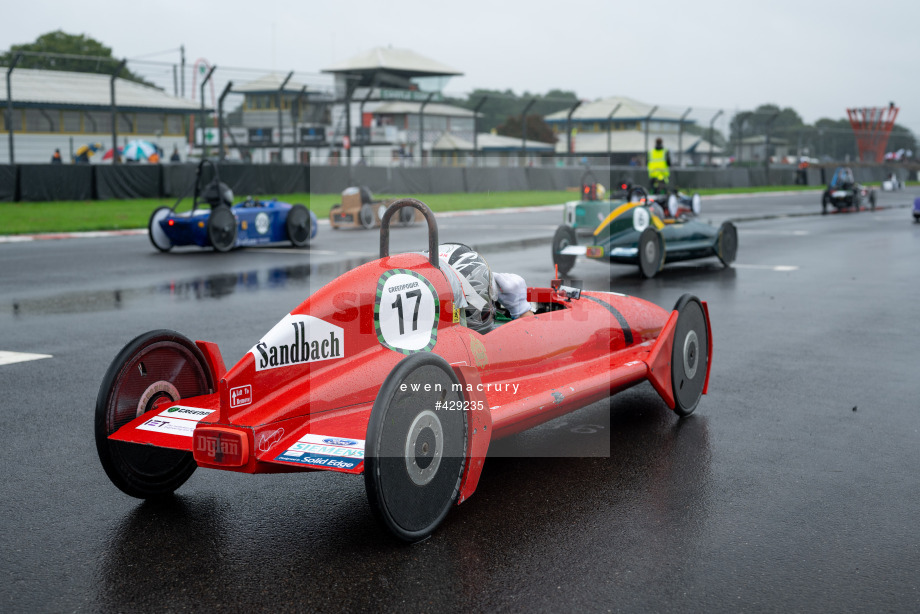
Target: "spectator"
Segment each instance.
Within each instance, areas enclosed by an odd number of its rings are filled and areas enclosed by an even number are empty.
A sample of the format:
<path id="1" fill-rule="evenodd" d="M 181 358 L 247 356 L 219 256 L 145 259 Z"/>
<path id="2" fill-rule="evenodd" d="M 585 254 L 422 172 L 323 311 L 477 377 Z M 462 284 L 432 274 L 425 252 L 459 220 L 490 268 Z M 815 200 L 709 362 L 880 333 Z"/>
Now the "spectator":
<path id="1" fill-rule="evenodd" d="M 62 164 L 62 159 L 61 155 L 60 150 L 56 148 L 52 156 L 51 161 L 52 164 Z"/>
<path id="2" fill-rule="evenodd" d="M 170 162 L 175 163 L 181 162 L 181 159 L 178 150 L 177 146 L 174 146 L 174 149 L 170 157 Z"/>

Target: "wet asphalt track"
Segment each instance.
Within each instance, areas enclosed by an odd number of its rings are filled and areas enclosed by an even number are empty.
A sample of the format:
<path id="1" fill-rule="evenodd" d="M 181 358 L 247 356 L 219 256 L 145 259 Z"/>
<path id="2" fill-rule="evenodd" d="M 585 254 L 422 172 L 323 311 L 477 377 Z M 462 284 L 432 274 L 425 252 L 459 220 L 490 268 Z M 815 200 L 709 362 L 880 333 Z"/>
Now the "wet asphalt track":
<path id="1" fill-rule="evenodd" d="M 641 280 L 634 268 L 579 261 L 573 272 L 590 289 L 613 289 L 671 307 L 684 291 L 709 301 L 715 343 L 710 389 L 692 418 L 678 420 L 646 384 L 495 445 L 475 496 L 454 510 L 431 539 L 411 547 L 397 544 L 376 524 L 369 511 L 361 478 L 330 474 L 246 476 L 200 469 L 168 503 L 140 503 L 114 489 L 97 463 L 91 418 L 99 382 L 116 351 L 140 331 L 163 327 L 219 343 L 228 365 L 238 359 L 272 324 L 325 281 L 377 252 L 376 233 L 320 231 L 310 255 L 292 249 L 155 254 L 144 236 L 0 244 L 0 350 L 51 354 L 53 358 L 0 366 L 3 496 L 0 500 L 0 608 L 3 612 L 262 611 L 700 611 L 916 612 L 920 607 L 920 349 L 916 311 L 920 301 L 920 230 L 905 207 L 920 191 L 881 195 L 879 212 L 774 219 L 741 223 L 738 265 L 726 270 L 714 260 L 670 266 L 652 280 Z M 441 223 L 441 238 L 483 245 L 513 237 L 517 249 L 487 252 L 494 270 L 519 272 L 534 286 L 550 278 L 549 247 L 536 241 L 551 235 L 561 212 L 511 216 L 449 218 Z M 704 201 L 704 218 L 816 212 L 818 196 L 800 195 Z M 425 245 L 421 229 L 395 229 L 394 251 Z"/>

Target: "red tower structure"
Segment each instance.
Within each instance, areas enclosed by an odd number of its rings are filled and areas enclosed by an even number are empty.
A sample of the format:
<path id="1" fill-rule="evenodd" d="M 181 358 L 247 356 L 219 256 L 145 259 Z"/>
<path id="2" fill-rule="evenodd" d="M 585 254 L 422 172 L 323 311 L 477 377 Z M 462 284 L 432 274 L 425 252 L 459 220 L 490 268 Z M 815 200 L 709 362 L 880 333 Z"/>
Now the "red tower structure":
<path id="1" fill-rule="evenodd" d="M 847 113 L 856 138 L 860 161 L 874 161 L 878 163 L 883 162 L 886 147 L 899 110 L 894 103 L 890 103 L 888 107 L 878 107 L 848 108 Z"/>

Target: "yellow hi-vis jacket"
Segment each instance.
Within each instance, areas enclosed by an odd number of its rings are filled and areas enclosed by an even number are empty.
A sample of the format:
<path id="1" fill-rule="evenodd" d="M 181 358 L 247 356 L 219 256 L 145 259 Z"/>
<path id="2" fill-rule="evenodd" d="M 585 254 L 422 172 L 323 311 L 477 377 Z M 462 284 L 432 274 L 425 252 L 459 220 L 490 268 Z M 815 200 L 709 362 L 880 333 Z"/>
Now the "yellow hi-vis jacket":
<path id="1" fill-rule="evenodd" d="M 648 174 L 651 179 L 657 179 L 660 181 L 669 182 L 669 169 L 667 161 L 667 149 L 663 148 L 661 149 L 652 149 L 649 153 L 647 165 Z"/>

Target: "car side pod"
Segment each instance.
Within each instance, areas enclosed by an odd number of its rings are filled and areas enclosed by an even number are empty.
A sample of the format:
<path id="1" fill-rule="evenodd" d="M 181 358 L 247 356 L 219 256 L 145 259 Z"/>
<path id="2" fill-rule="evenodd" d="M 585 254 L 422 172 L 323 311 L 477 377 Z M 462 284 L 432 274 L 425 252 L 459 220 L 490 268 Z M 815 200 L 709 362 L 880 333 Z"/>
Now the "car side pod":
<path id="1" fill-rule="evenodd" d="M 711 366 L 712 337 L 707 304 L 691 294 L 684 294 L 678 300 L 648 360 L 650 382 L 669 407 L 682 417 L 689 416 L 696 408 L 702 395 L 707 392 Z"/>

